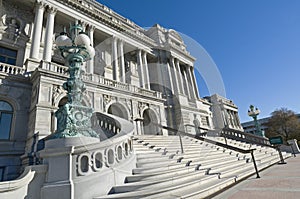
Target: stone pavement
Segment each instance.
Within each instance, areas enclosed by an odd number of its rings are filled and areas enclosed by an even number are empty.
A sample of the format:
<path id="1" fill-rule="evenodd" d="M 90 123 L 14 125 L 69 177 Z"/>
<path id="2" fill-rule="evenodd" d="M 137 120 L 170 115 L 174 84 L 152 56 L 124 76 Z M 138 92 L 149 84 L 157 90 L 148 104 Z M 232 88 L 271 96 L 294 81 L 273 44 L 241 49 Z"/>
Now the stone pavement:
<path id="1" fill-rule="evenodd" d="M 217 196 L 213 197 L 215 199 L 300 199 L 300 153 L 295 157 L 293 156 L 285 160 L 288 164 L 276 164 L 265 170 L 260 172 L 260 178 L 256 178 L 256 175 L 250 177 L 237 185 L 230 188 Z"/>

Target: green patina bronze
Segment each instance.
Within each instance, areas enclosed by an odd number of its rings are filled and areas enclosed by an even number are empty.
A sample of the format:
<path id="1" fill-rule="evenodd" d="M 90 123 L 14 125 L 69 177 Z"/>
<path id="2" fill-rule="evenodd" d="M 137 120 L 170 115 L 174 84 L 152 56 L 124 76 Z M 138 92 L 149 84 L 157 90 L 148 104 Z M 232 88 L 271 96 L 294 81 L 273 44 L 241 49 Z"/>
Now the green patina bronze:
<path id="1" fill-rule="evenodd" d="M 72 38 L 72 46 L 60 46 L 58 47 L 61 52 L 63 57 L 67 60 L 68 66 L 68 71 L 70 76 L 67 80 L 63 85 L 63 88 L 67 91 L 68 101 L 65 105 L 61 106 L 56 112 L 55 115 L 57 118 L 57 129 L 55 133 L 51 135 L 51 139 L 70 137 L 94 137 L 98 138 L 99 136 L 96 132 L 92 130 L 91 125 L 91 119 L 93 112 L 93 108 L 82 105 L 82 100 L 83 92 L 86 90 L 84 82 L 82 80 L 82 75 L 84 72 L 82 68 L 83 63 L 91 58 L 87 50 L 84 46 L 78 46 L 74 44 L 74 37 L 78 36 L 78 31 L 83 29 L 79 25 L 75 25 L 70 27 Z"/>
<path id="2" fill-rule="evenodd" d="M 255 134 L 259 136 L 265 137 L 264 136 L 264 135 L 261 129 L 260 123 L 258 122 L 257 117 L 259 115 L 260 111 L 252 105 L 250 105 L 250 110 L 248 110 L 248 115 L 253 118 L 255 126 L 256 132 Z"/>

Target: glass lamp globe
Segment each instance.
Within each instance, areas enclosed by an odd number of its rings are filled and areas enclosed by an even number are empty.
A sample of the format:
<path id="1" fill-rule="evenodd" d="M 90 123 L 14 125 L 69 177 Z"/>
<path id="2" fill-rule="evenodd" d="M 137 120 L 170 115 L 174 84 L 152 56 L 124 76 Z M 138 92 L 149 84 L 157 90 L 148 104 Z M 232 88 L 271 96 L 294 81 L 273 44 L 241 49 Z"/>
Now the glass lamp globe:
<path id="1" fill-rule="evenodd" d="M 63 34 L 62 34 L 56 38 L 55 42 L 57 46 L 72 46 L 72 41 L 67 35 Z"/>
<path id="2" fill-rule="evenodd" d="M 91 46 L 87 46 L 89 47 L 86 47 L 87 52 L 88 51 L 90 58 L 93 58 L 95 55 L 95 49 Z"/>
<path id="3" fill-rule="evenodd" d="M 90 46 L 91 42 L 89 37 L 84 33 L 81 33 L 77 36 L 76 37 L 74 41 L 75 45 L 82 46 Z"/>

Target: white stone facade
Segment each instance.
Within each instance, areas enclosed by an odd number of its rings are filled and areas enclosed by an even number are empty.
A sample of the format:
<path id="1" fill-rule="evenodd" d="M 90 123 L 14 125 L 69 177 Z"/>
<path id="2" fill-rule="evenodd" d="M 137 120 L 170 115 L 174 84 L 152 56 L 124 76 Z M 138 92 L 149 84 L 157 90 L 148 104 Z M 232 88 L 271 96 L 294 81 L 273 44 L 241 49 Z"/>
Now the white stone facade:
<path id="1" fill-rule="evenodd" d="M 238 114 L 238 108 L 232 101 L 225 98 L 216 94 L 213 95 L 204 99 L 206 99 L 212 104 L 211 109 L 213 113 L 213 121 L 215 128 L 215 130 L 219 131 L 223 129 L 224 128 L 236 130 L 243 131 L 243 128 L 240 122 L 240 120 Z"/>
<path id="2" fill-rule="evenodd" d="M 217 118 L 224 113 L 215 104 L 214 96 L 210 101 L 200 98 L 195 78 L 193 65 L 195 60 L 189 53 L 180 35 L 174 30 L 168 30 L 158 25 L 146 30 L 108 8 L 93 0 L 0 0 L 1 13 L 0 28 L 0 48 L 9 52 L 0 63 L 0 101 L 8 102 L 13 108 L 13 116 L 8 138 L 0 140 L 0 164 L 1 180 L 10 180 L 18 176 L 22 168 L 31 162 L 27 155 L 34 151 L 32 144 L 56 131 L 56 123 L 55 112 L 65 99 L 67 93 L 61 86 L 68 76 L 64 60 L 61 56 L 54 43 L 55 38 L 65 29 L 69 29 L 69 23 L 80 23 L 89 36 L 96 51 L 96 56 L 83 66 L 86 72 L 83 78 L 87 88 L 84 94 L 83 103 L 93 108 L 95 112 L 109 113 L 125 119 L 134 124 L 134 134 L 139 135 L 147 134 L 162 135 L 174 134 L 160 127 L 167 127 L 184 131 L 193 134 L 197 134 L 222 127 L 223 118 Z M 223 108 L 231 111 L 236 118 L 237 107 L 221 101 Z M 230 125 L 236 129 L 242 129 L 238 121 Z M 16 54 L 10 57 L 9 53 Z"/>

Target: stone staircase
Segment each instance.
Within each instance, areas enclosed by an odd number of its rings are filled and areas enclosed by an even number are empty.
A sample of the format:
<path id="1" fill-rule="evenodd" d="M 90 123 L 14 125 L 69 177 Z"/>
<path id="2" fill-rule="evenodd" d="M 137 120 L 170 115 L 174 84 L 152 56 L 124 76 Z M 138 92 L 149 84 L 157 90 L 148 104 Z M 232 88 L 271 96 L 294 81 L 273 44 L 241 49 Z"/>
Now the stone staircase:
<path id="1" fill-rule="evenodd" d="M 100 197 L 94 197 L 94 199 L 111 198 L 129 199 L 148 198 L 161 198 L 165 199 L 172 198 L 201 198 L 209 196 L 229 186 L 246 177 L 255 173 L 253 164 L 251 154 L 245 154 L 229 149 L 218 146 L 211 142 L 207 142 L 184 136 L 182 142 L 184 152 L 182 154 L 180 140 L 178 136 L 135 136 L 134 141 L 134 148 L 137 158 L 136 168 L 132 170 L 132 175 L 126 177 L 124 185 L 114 186 L 111 190 L 108 195 Z M 272 148 L 253 145 L 227 139 L 227 144 L 242 149 L 256 148 L 254 155 L 259 170 L 263 169 L 279 161 L 279 156 L 277 151 Z M 224 138 L 217 137 L 207 138 L 218 142 L 225 142 Z M 289 154 L 284 154 L 285 158 Z"/>

